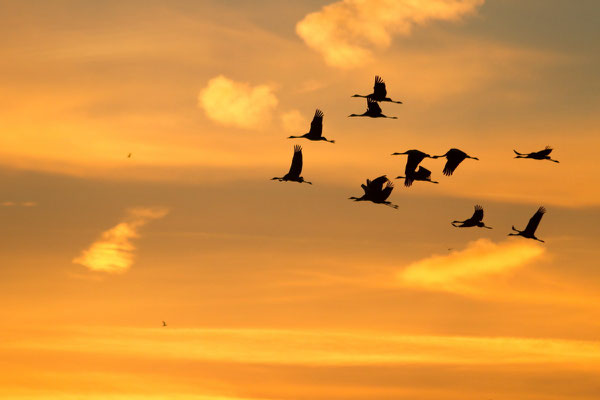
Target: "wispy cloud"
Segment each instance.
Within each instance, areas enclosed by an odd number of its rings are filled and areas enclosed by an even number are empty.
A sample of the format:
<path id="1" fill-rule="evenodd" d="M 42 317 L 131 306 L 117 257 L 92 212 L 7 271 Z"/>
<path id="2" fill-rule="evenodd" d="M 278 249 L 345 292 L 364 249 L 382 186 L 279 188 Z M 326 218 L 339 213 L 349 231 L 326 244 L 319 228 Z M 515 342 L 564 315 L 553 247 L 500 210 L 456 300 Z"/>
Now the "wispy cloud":
<path id="1" fill-rule="evenodd" d="M 540 363 L 546 362 L 600 365 L 600 343 L 596 341 L 567 340 L 540 338 L 428 335 L 402 335 L 368 331 L 348 332 L 325 330 L 241 329 L 225 329 L 169 328 L 166 332 L 160 328 L 142 328 L 102 327 L 95 326 L 48 332 L 43 342 L 23 339 L 11 343 L 11 347 L 38 350 L 100 352 L 106 356 L 111 354 L 151 357 L 158 359 L 180 359 L 248 363 L 308 365 L 378 365 L 407 363 L 416 364 L 439 364 L 486 365 Z"/>
<path id="2" fill-rule="evenodd" d="M 126 220 L 118 224 L 112 228 L 102 233 L 101 237 L 87 249 L 83 251 L 81 255 L 73 260 L 74 263 L 80 264 L 93 271 L 113 273 L 122 273 L 128 270 L 133 263 L 135 247 L 130 240 L 139 237 L 138 230 L 152 220 L 162 218 L 168 214 L 168 210 L 164 208 L 136 208 L 129 210 Z"/>
<path id="3" fill-rule="evenodd" d="M 21 202 L 7 201 L 2 201 L 4 202 L 0 202 L 0 206 L 7 207 L 33 207 L 37 206 L 37 203 L 32 201 Z"/>
<path id="4" fill-rule="evenodd" d="M 272 113 L 278 104 L 278 100 L 274 93 L 273 88 L 265 84 L 253 86 L 247 83 L 233 81 L 221 74 L 209 81 L 206 87 L 200 91 L 197 105 L 204 110 L 209 119 L 226 126 L 235 126 L 248 129 L 256 129 L 263 126 L 271 120 Z"/>
<path id="5" fill-rule="evenodd" d="M 422 25 L 432 20 L 457 20 L 467 14 L 474 12 L 479 5 L 484 4 L 484 0 L 430 0 L 426 1 L 404 0 L 342 0 L 323 7 L 320 11 L 308 14 L 296 25 L 296 31 L 309 47 L 321 53 L 329 65 L 342 68 L 352 68 L 364 64 L 372 55 L 371 47 L 385 48 L 391 44 L 393 34 L 409 35 L 414 25 Z"/>
<path id="6" fill-rule="evenodd" d="M 541 257 L 545 251 L 544 247 L 531 241 L 509 240 L 499 243 L 495 243 L 486 239 L 480 239 L 471 243 L 463 250 L 453 252 L 447 255 L 435 255 L 413 263 L 409 265 L 399 273 L 399 280 L 403 285 L 431 290 L 439 290 L 460 293 L 472 293 L 476 290 L 474 283 L 482 278 L 505 273 L 523 266 L 532 261 Z"/>

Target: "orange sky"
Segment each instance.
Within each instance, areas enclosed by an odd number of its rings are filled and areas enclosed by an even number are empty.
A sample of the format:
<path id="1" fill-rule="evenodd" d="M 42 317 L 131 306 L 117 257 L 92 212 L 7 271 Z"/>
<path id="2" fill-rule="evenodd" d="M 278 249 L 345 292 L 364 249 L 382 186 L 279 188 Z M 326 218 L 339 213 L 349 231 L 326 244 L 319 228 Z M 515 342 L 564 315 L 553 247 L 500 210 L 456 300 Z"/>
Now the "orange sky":
<path id="1" fill-rule="evenodd" d="M 0 1 L 0 235 L 0 289 L 2 342 L 0 346 L 0 397 L 9 399 L 400 400 L 592 400 L 600 397 L 600 275 L 599 271 L 600 167 L 594 150 L 599 146 L 600 6 L 593 1 L 535 0 L 311 0 L 299 2 L 255 1 L 8 1 Z M 462 163 L 452 177 L 442 176 L 443 160 L 424 160 L 439 185 L 397 183 L 391 197 L 399 209 L 349 201 L 366 178 L 401 175 L 405 159 L 390 154 L 414 148 L 440 155 L 453 146 L 481 159 Z M 383 111 L 398 120 L 346 118 L 365 109 L 364 101 L 349 96 L 370 93 L 375 74 L 387 80 L 389 96 L 405 104 L 382 104 Z M 303 145 L 304 176 L 313 186 L 269 181 L 288 170 L 294 143 Z M 548 208 L 537 233 L 546 243 L 507 237 L 512 224 L 522 229 L 540 204 Z M 324 110 L 324 135 L 336 144 L 286 139 L 307 132 L 315 108 Z M 475 204 L 483 204 L 489 229 L 454 229 L 449 221 L 469 218 Z M 512 150 L 531 152 L 550 144 L 559 163 L 514 159 Z"/>

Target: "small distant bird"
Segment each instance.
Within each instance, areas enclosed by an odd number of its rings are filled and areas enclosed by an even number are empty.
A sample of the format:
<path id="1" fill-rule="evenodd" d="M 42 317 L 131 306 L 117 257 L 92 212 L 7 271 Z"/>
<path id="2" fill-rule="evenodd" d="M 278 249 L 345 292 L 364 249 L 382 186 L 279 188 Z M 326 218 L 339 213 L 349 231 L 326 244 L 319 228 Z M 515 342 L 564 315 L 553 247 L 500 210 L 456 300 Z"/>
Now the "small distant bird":
<path id="1" fill-rule="evenodd" d="M 405 179 L 405 186 L 410 187 L 414 181 L 423 181 L 438 184 L 439 182 L 431 180 L 431 171 L 421 166 L 420 165 L 418 171 L 406 172 L 406 176 L 399 176 L 395 179 Z"/>
<path id="2" fill-rule="evenodd" d="M 283 177 L 275 177 L 270 180 L 288 181 L 292 181 L 300 183 L 305 183 L 312 184 L 312 183 L 304 180 L 300 175 L 302 171 L 303 162 L 302 153 L 302 147 L 298 145 L 294 145 L 294 152 L 289 172 Z"/>
<path id="3" fill-rule="evenodd" d="M 127 157 L 130 158 L 131 158 L 132 154 L 133 153 L 129 153 Z"/>
<path id="4" fill-rule="evenodd" d="M 394 101 L 387 96 L 386 84 L 380 76 L 375 76 L 375 81 L 373 91 L 374 92 L 366 96 L 362 95 L 356 94 L 351 97 L 359 97 L 371 99 L 375 101 L 382 102 L 390 102 L 400 104 L 403 102 L 399 101 Z"/>
<path id="5" fill-rule="evenodd" d="M 162 321 L 162 326 L 164 327 L 168 326 L 167 325 L 165 321 Z"/>
<path id="6" fill-rule="evenodd" d="M 526 154 L 517 152 L 516 150 L 513 150 L 516 155 L 515 159 L 516 158 L 528 158 L 538 160 L 548 160 L 557 163 L 560 161 L 552 159 L 549 155 L 553 150 L 550 146 L 546 146 L 544 150 L 539 151 Z"/>
<path id="7" fill-rule="evenodd" d="M 322 136 L 323 122 L 323 118 L 324 114 L 321 110 L 317 109 L 315 112 L 313 119 L 311 123 L 310 131 L 304 135 L 298 136 L 290 136 L 287 138 L 305 138 L 312 141 L 324 141 L 332 143 L 336 142 L 333 140 L 329 140 Z"/>
<path id="8" fill-rule="evenodd" d="M 479 205 L 475 205 L 474 210 L 475 210 L 473 214 L 470 218 L 463 221 L 452 221 L 452 225 L 456 227 L 481 227 L 489 229 L 494 229 L 488 226 L 487 226 L 482 222 L 484 215 L 483 208 Z M 455 225 L 459 223 L 461 225 Z"/>
<path id="9" fill-rule="evenodd" d="M 389 117 L 383 114 L 381 109 L 377 101 L 367 98 L 367 107 L 368 107 L 366 112 L 362 114 L 352 114 L 348 117 L 363 117 L 380 118 L 384 118 L 397 119 L 397 117 Z"/>
<path id="10" fill-rule="evenodd" d="M 411 186 L 416 169 L 420 162 L 425 158 L 432 158 L 429 154 L 422 152 L 418 150 L 413 149 L 400 153 L 396 152 L 391 155 L 408 155 L 405 170 L 406 177 L 399 177 L 395 179 L 405 178 L 405 186 Z M 425 178 L 426 179 L 418 179 L 421 180 L 429 180 Z"/>
<path id="11" fill-rule="evenodd" d="M 431 157 L 435 159 L 437 158 L 446 157 L 447 159 L 443 172 L 443 174 L 447 176 L 451 176 L 460 163 L 467 158 L 476 160 L 480 160 L 476 157 L 472 157 L 468 155 L 464 152 L 455 148 L 449 149 L 449 151 L 442 155 L 436 156 Z"/>
<path id="12" fill-rule="evenodd" d="M 508 236 L 521 236 L 527 238 L 536 240 L 541 242 L 545 242 L 543 240 L 539 239 L 535 236 L 535 232 L 541 220 L 543 215 L 546 213 L 546 209 L 544 207 L 540 207 L 534 215 L 530 219 L 525 229 L 526 230 L 521 231 L 517 230 L 513 224 L 512 230 L 518 233 L 509 233 Z"/>
<path id="13" fill-rule="evenodd" d="M 393 204 L 387 200 L 393 189 L 393 183 L 388 179 L 386 175 L 384 175 L 377 178 L 372 181 L 367 178 L 366 185 L 362 184 L 361 186 L 364 192 L 363 196 L 359 198 L 355 197 L 348 198 L 355 201 L 370 201 L 377 204 L 384 204 L 396 209 L 399 207 Z"/>

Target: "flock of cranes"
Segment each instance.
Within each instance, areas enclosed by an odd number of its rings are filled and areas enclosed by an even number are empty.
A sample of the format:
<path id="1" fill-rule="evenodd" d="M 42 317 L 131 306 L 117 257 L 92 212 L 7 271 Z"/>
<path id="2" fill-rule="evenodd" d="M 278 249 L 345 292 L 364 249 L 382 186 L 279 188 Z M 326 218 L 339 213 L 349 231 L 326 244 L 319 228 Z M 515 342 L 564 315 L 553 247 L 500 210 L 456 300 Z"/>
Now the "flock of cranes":
<path id="1" fill-rule="evenodd" d="M 440 183 L 431 179 L 431 171 L 419 165 L 425 158 L 437 159 L 446 157 L 446 162 L 442 172 L 446 176 L 452 176 L 459 165 L 466 159 L 480 160 L 456 148 L 452 148 L 442 155 L 431 155 L 416 149 L 392 153 L 393 156 L 406 155 L 405 176 L 399 176 L 395 179 L 404 179 L 404 186 L 409 187 L 416 181 L 430 182 L 435 184 Z M 378 204 L 384 204 L 397 210 L 398 206 L 387 200 L 395 187 L 385 174 L 372 180 L 367 179 L 365 184 L 360 185 L 365 193 L 360 197 L 350 197 L 349 199 L 356 201 L 368 201 Z M 379 102 L 386 102 L 402 104 L 402 101 L 395 101 L 388 97 L 385 83 L 381 77 L 376 76 L 372 94 L 364 95 L 355 94 L 351 97 L 367 98 L 367 111 L 362 114 L 350 114 L 349 117 L 365 117 L 398 119 L 383 114 Z M 303 165 L 302 150 L 301 146 L 295 145 L 291 165 L 288 173 L 281 177 L 275 177 L 271 180 L 286 181 L 313 184 L 304 179 L 301 175 Z M 314 141 L 323 141 L 335 144 L 335 140 L 329 140 L 322 136 L 324 113 L 318 108 L 314 115 L 309 132 L 300 136 L 288 136 L 292 139 L 302 138 Z M 535 236 L 535 232 L 546 210 L 541 206 L 532 217 L 523 231 L 518 230 L 513 226 L 509 236 L 519 236 L 544 242 Z M 452 221 L 452 225 L 459 228 L 478 227 L 493 229 L 483 223 L 484 210 L 480 205 L 476 205 L 473 215 L 468 219 L 461 221 Z M 544 150 L 528 153 L 520 153 L 513 149 L 516 158 L 527 158 L 537 160 L 548 160 L 556 163 L 560 162 L 549 157 L 553 149 L 547 146 Z"/>

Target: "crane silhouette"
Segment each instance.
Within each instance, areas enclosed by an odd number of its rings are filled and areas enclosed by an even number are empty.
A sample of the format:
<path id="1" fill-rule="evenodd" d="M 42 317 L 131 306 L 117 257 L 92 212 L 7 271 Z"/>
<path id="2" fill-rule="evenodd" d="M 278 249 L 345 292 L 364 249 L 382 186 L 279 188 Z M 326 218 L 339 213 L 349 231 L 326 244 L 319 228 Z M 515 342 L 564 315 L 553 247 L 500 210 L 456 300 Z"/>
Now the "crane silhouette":
<path id="1" fill-rule="evenodd" d="M 487 226 L 482 222 L 484 215 L 483 208 L 479 205 L 474 205 L 474 212 L 472 216 L 468 219 L 461 221 L 456 220 L 451 223 L 453 226 L 462 228 L 463 227 L 480 227 L 490 229 L 494 229 L 488 226 Z"/>
<path id="2" fill-rule="evenodd" d="M 165 321 L 162 321 L 162 326 L 164 327 L 168 326 L 167 325 Z"/>
<path id="3" fill-rule="evenodd" d="M 430 173 L 427 169 L 423 168 L 423 171 L 415 172 L 417 167 L 421 161 L 425 158 L 433 158 L 428 154 L 415 149 L 411 149 L 401 153 L 397 152 L 391 154 L 394 155 L 408 155 L 405 170 L 406 177 L 397 177 L 396 179 L 405 178 L 405 186 L 410 187 L 412 184 L 413 180 L 427 180 L 433 182 L 425 175 L 427 170 L 430 178 Z M 415 178 L 415 176 L 421 177 L 422 179 Z"/>
<path id="4" fill-rule="evenodd" d="M 300 183 L 305 183 L 312 184 L 312 183 L 304 180 L 300 175 L 302 171 L 303 162 L 302 153 L 302 147 L 298 145 L 294 145 L 294 152 L 289 172 L 285 176 L 281 177 L 275 177 L 270 180 L 288 181 L 292 181 Z"/>
<path id="5" fill-rule="evenodd" d="M 509 233 L 508 236 L 521 236 L 527 238 L 536 240 L 544 243 L 544 240 L 539 239 L 535 236 L 535 232 L 543 216 L 546 212 L 546 209 L 543 207 L 539 207 L 535 214 L 531 217 L 525 229 L 526 230 L 521 231 L 517 230 L 513 225 L 511 229 L 517 233 Z"/>
<path id="6" fill-rule="evenodd" d="M 367 98 L 367 111 L 362 114 L 352 114 L 348 117 L 363 117 L 380 118 L 384 118 L 397 119 L 397 117 L 390 117 L 383 114 L 381 108 L 377 102 L 377 101 Z"/>
<path id="7" fill-rule="evenodd" d="M 414 181 L 423 181 L 438 184 L 439 182 L 431 180 L 431 171 L 420 165 L 418 171 L 406 172 L 406 176 L 399 176 L 395 179 L 405 179 L 405 186 L 410 187 Z"/>
<path id="8" fill-rule="evenodd" d="M 384 204 L 393 208 L 397 209 L 398 207 L 387 200 L 393 189 L 393 183 L 388 179 L 386 175 L 382 175 L 372 181 L 367 178 L 366 184 L 362 184 L 361 186 L 364 192 L 363 196 L 359 198 L 355 197 L 348 198 L 355 201 L 370 201 L 377 204 Z"/>
<path id="9" fill-rule="evenodd" d="M 448 150 L 445 154 L 437 156 L 433 156 L 432 158 L 437 159 L 437 158 L 446 157 L 447 161 L 443 170 L 443 174 L 447 176 L 451 176 L 460 163 L 464 160 L 468 158 L 476 160 L 480 160 L 476 157 L 472 157 L 468 155 L 464 152 L 455 148 L 451 148 L 453 149 Z"/>
<path id="10" fill-rule="evenodd" d="M 312 141 L 324 141 L 332 143 L 336 142 L 333 140 L 329 140 L 322 136 L 323 120 L 323 116 L 324 116 L 323 112 L 318 108 L 315 112 L 313 119 L 311 123 L 310 131 L 304 135 L 298 136 L 290 136 L 287 138 L 305 138 Z"/>
<path id="11" fill-rule="evenodd" d="M 548 160 L 557 163 L 559 163 L 559 161 L 551 158 L 549 155 L 553 150 L 550 146 L 546 146 L 545 149 L 540 151 L 528 153 L 529 154 L 520 153 L 515 150 L 513 150 L 516 155 L 515 158 L 528 158 L 538 160 Z"/>
<path id="12" fill-rule="evenodd" d="M 359 97 L 364 98 L 371 99 L 378 102 L 390 102 L 400 104 L 403 102 L 399 101 L 395 101 L 391 99 L 387 96 L 386 84 L 380 76 L 375 76 L 375 81 L 373 91 L 373 93 L 366 95 L 362 95 L 356 94 L 351 97 Z"/>

